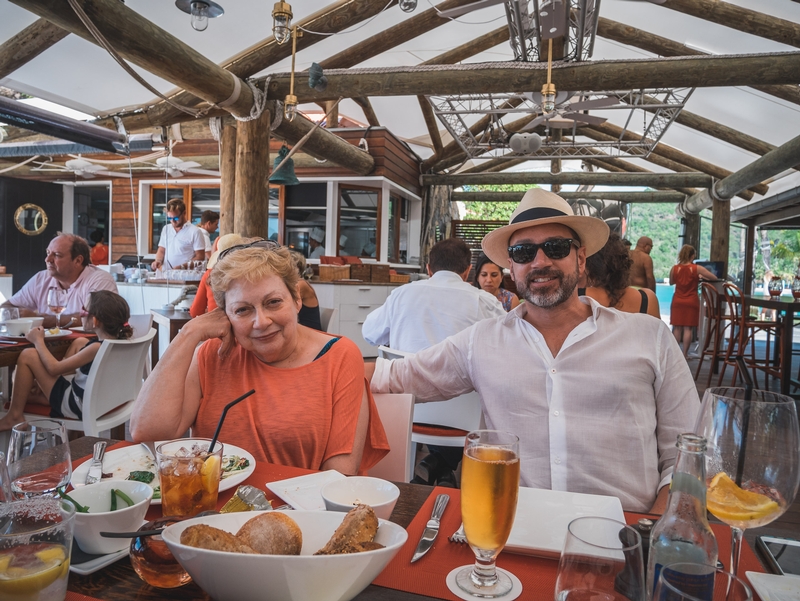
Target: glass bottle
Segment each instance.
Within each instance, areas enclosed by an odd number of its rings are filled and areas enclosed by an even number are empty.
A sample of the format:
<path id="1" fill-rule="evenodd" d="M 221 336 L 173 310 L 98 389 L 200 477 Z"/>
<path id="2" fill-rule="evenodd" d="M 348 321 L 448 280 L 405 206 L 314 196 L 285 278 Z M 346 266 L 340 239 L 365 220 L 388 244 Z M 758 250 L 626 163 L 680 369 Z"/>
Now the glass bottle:
<path id="1" fill-rule="evenodd" d="M 715 566 L 718 558 L 717 541 L 708 523 L 706 508 L 705 452 L 707 443 L 704 437 L 689 433 L 679 435 L 677 444 L 678 450 L 666 511 L 654 526 L 651 533 L 647 575 L 648 600 L 652 598 L 654 589 L 663 566 L 679 562 L 697 563 Z M 705 576 L 689 574 L 684 575 L 684 579 L 694 585 L 697 598 L 710 598 L 713 593 L 714 577 L 713 572 Z"/>

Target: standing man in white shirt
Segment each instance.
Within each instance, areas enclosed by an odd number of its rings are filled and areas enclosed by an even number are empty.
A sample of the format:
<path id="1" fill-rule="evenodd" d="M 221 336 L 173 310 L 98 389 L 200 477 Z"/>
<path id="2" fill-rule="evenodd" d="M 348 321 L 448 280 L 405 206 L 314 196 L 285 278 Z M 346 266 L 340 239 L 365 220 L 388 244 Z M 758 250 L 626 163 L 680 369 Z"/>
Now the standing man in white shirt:
<path id="1" fill-rule="evenodd" d="M 152 269 L 183 269 L 188 267 L 189 261 L 202 261 L 205 257 L 206 245 L 200 229 L 187 221 L 185 204 L 179 199 L 172 199 L 167 202 L 166 209 L 168 223 L 162 230 L 155 259 L 152 264 Z"/>
<path id="2" fill-rule="evenodd" d="M 444 400 L 476 390 L 480 395 L 486 428 L 510 431 L 520 438 L 521 486 L 617 496 L 625 510 L 663 512 L 677 452 L 677 434 L 692 431 L 700 403 L 692 375 L 675 340 L 665 324 L 646 315 L 618 312 L 577 294 L 577 282 L 585 270 L 586 257 L 604 246 L 610 230 L 601 219 L 574 215 L 568 203 L 555 194 L 535 188 L 527 192 L 507 225 L 488 234 L 482 244 L 485 254 L 498 265 L 508 264 L 519 293 L 526 301 L 502 317 L 481 322 L 412 357 L 391 362 L 380 359 L 365 367 L 373 392 L 412 392 L 418 402 Z"/>
<path id="3" fill-rule="evenodd" d="M 385 304 L 368 315 L 362 327 L 362 335 L 372 345 L 386 345 L 396 350 L 415 353 L 432 346 L 482 320 L 505 315 L 505 310 L 495 296 L 471 285 L 467 281 L 471 268 L 471 251 L 462 239 L 448 238 L 434 245 L 430 251 L 427 269 L 430 279 L 410 283 L 393 290 Z M 456 482 L 452 473 L 458 466 L 462 453 L 462 448 L 428 446 L 432 453 L 423 459 L 416 470 L 415 482 L 431 484 L 450 484 Z"/>
<path id="4" fill-rule="evenodd" d="M 205 242 L 205 260 L 210 259 L 213 249 L 211 238 L 210 236 L 216 231 L 219 224 L 220 216 L 218 212 L 207 210 L 201 214 L 201 219 L 198 226 Z"/>

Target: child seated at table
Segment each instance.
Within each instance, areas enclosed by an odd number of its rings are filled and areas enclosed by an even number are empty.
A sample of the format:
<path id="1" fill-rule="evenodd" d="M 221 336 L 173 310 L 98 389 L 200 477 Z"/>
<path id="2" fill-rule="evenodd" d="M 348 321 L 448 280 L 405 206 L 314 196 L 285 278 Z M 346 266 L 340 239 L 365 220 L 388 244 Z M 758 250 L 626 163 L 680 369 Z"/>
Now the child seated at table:
<path id="1" fill-rule="evenodd" d="M 82 419 L 82 400 L 91 365 L 104 339 L 129 339 L 134 331 L 128 323 L 130 312 L 127 302 L 118 294 L 104 290 L 90 292 L 88 307 L 82 307 L 81 314 L 84 331 L 96 334 L 96 341 L 82 337 L 72 341 L 62 361 L 55 358 L 45 344 L 45 330 L 41 327 L 34 328 L 25 336 L 35 347 L 23 350 L 17 362 L 12 396 L 8 412 L 0 421 L 0 431 L 9 430 L 16 424 L 24 420 L 24 409 L 27 402 L 50 406 L 50 416 L 57 418 Z"/>

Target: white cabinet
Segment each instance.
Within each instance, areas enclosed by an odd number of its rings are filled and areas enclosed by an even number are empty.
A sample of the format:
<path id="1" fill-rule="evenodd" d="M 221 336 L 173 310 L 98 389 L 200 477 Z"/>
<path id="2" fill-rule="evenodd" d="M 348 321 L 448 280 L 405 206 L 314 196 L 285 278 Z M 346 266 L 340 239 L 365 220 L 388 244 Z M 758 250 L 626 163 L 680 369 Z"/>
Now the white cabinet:
<path id="1" fill-rule="evenodd" d="M 365 341 L 362 335 L 362 327 L 364 320 L 368 314 L 383 304 L 388 296 L 399 284 L 350 284 L 319 282 L 310 282 L 315 291 L 321 307 L 339 308 L 328 327 L 331 332 L 340 334 L 350 339 L 358 345 L 364 357 L 376 357 L 379 349 Z"/>
<path id="2" fill-rule="evenodd" d="M 128 302 L 130 309 L 130 313 L 134 315 L 149 314 L 151 309 L 161 309 L 164 305 L 173 301 L 182 293 L 183 286 L 176 284 L 143 284 L 117 283 L 117 287 L 120 295 Z"/>

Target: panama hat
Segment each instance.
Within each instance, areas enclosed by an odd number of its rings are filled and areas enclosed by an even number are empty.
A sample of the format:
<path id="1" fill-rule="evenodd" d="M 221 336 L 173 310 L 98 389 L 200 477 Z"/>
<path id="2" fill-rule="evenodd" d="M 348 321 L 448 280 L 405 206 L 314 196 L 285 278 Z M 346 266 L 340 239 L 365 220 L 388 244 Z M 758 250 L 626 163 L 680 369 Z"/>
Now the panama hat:
<path id="1" fill-rule="evenodd" d="M 485 254 L 496 264 L 502 266 L 508 263 L 508 248 L 511 235 L 518 230 L 534 226 L 554 223 L 563 225 L 573 230 L 579 238 L 581 246 L 586 248 L 586 256 L 592 255 L 604 247 L 609 235 L 609 228 L 603 220 L 594 217 L 574 215 L 571 206 L 557 194 L 538 188 L 534 188 L 527 191 L 511 216 L 509 224 L 492 231 L 483 238 L 482 247 Z"/>
<path id="2" fill-rule="evenodd" d="M 212 269 L 217 262 L 220 254 L 229 248 L 245 243 L 247 239 L 236 233 L 221 235 L 217 242 L 217 249 L 208 260 L 207 267 L 208 269 Z"/>

